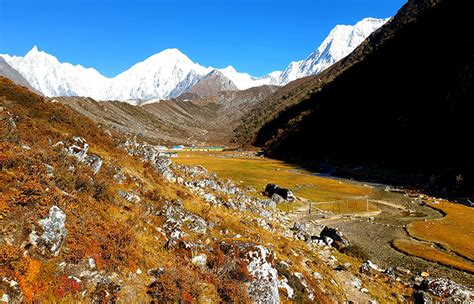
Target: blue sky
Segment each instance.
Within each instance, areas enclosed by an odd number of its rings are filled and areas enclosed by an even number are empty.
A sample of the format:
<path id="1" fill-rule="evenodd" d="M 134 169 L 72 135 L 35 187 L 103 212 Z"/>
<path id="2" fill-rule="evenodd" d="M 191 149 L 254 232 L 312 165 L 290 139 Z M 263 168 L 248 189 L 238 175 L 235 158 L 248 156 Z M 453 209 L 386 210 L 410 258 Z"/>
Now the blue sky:
<path id="1" fill-rule="evenodd" d="M 23 55 L 35 44 L 42 50 L 55 55 L 60 60 L 95 68 L 107 76 L 113 76 L 125 70 L 135 63 L 167 48 L 178 48 L 194 61 L 206 66 L 222 67 L 233 65 L 237 70 L 260 76 L 272 71 L 284 69 L 290 61 L 303 59 L 314 50 L 336 24 L 353 24 L 365 17 L 392 17 L 406 1 L 398 0 L 244 0 L 200 0 L 154 0 L 93 0 L 0 0 L 0 53 Z"/>

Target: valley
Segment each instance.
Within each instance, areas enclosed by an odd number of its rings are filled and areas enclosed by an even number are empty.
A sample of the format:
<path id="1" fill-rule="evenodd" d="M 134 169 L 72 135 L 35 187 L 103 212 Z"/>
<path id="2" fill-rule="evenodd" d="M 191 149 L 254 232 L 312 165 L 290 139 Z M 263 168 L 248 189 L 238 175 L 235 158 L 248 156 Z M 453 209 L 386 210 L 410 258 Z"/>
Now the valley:
<path id="1" fill-rule="evenodd" d="M 413 274 L 427 272 L 435 276 L 449 277 L 459 283 L 474 287 L 474 264 L 471 256 L 474 252 L 472 248 L 473 230 L 466 226 L 473 226 L 474 210 L 465 206 L 424 196 L 420 200 L 415 194 L 408 191 L 404 194 L 388 190 L 388 186 L 377 184 L 369 184 L 331 177 L 322 177 L 308 171 L 280 161 L 257 156 L 255 151 L 241 151 L 239 152 L 181 152 L 173 161 L 179 164 L 190 165 L 201 165 L 223 178 L 229 179 L 241 186 L 248 187 L 262 191 L 268 183 L 274 183 L 293 190 L 298 198 L 298 202 L 278 204 L 277 208 L 287 212 L 292 220 L 308 224 L 308 228 L 315 233 L 320 232 L 322 224 L 338 228 L 354 244 L 363 249 L 364 257 L 385 268 L 392 267 L 400 267 L 410 269 Z M 313 214 L 309 214 L 308 202 L 328 202 L 332 203 L 313 205 Z M 360 196 L 369 197 L 370 207 L 367 213 L 364 198 L 360 207 Z M 337 203 L 342 201 L 344 206 L 338 208 Z M 466 232 L 461 235 L 457 233 L 459 229 Z"/>
<path id="2" fill-rule="evenodd" d="M 218 39 L 233 39 L 227 55 L 214 41 L 195 41 L 205 17 L 176 37 L 198 46 L 185 48 L 203 63 L 227 67 L 217 68 L 195 62 L 177 48 L 157 48 L 155 38 L 143 37 L 141 44 L 125 44 L 110 55 L 107 75 L 91 67 L 65 62 L 64 58 L 86 58 L 86 45 L 80 51 L 57 41 L 51 49 L 59 58 L 35 46 L 23 56 L 0 53 L 0 303 L 244 303 L 267 304 L 294 303 L 395 304 L 474 303 L 474 156 L 469 147 L 473 132 L 474 35 L 469 23 L 470 6 L 467 2 L 446 0 L 409 0 L 390 18 L 352 17 L 350 25 L 321 24 L 317 34 L 301 24 L 295 42 L 314 34 L 322 41 L 306 58 L 287 63 L 276 71 L 269 51 L 260 62 L 240 46 L 242 38 L 223 24 L 244 27 L 230 17 L 211 27 L 222 30 Z M 253 76 L 221 62 L 230 58 L 262 76 Z M 271 40 L 275 31 L 256 37 L 251 45 L 258 49 Z M 128 24 L 127 28 L 162 22 L 162 17 Z M 165 27 L 169 32 L 188 22 L 189 14 L 178 23 Z M 130 36 L 161 31 L 153 25 Z"/>

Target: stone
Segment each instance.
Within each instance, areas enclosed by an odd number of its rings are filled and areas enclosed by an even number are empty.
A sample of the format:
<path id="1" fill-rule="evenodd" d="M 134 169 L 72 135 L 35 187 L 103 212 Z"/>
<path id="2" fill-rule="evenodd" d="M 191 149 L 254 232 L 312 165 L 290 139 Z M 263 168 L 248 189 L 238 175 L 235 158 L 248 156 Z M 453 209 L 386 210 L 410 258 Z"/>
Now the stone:
<path id="1" fill-rule="evenodd" d="M 425 278 L 421 283 L 421 290 L 429 292 L 435 295 L 451 301 L 455 303 L 469 303 L 474 297 L 474 291 L 464 286 L 458 284 L 448 279 L 444 278 Z"/>
<path id="2" fill-rule="evenodd" d="M 92 258 L 88 258 L 88 264 L 90 269 L 95 269 L 97 267 L 96 264 L 95 260 Z"/>
<path id="3" fill-rule="evenodd" d="M 288 284 L 288 280 L 285 276 L 283 279 L 278 281 L 278 288 L 281 288 L 286 290 L 287 296 L 290 299 L 292 299 L 294 295 L 294 289 Z"/>
<path id="4" fill-rule="evenodd" d="M 313 278 L 318 279 L 316 280 L 321 280 L 323 279 L 322 275 L 318 272 L 313 272 L 312 274 Z"/>
<path id="5" fill-rule="evenodd" d="M 118 192 L 117 192 L 119 195 L 120 196 L 129 202 L 133 203 L 137 203 L 141 201 L 141 198 L 136 194 L 132 191 L 128 191 L 118 190 Z"/>
<path id="6" fill-rule="evenodd" d="M 307 225 L 305 223 L 295 222 L 294 221 L 293 227 L 290 229 L 297 232 L 306 232 L 307 230 Z"/>
<path id="7" fill-rule="evenodd" d="M 275 202 L 277 204 L 279 204 L 285 202 L 285 199 L 283 197 L 276 193 L 275 193 L 271 196 L 271 200 Z"/>
<path id="8" fill-rule="evenodd" d="M 53 167 L 49 165 L 44 163 L 45 164 L 43 164 L 46 170 L 46 172 L 48 176 L 52 176 L 54 172 L 54 171 Z"/>
<path id="9" fill-rule="evenodd" d="M 374 271 L 382 271 L 377 265 L 373 263 L 369 260 L 367 260 L 362 264 L 360 268 L 360 272 L 365 273 L 370 273 Z"/>
<path id="10" fill-rule="evenodd" d="M 276 303 L 280 303 L 278 285 L 277 271 L 268 260 L 270 257 L 270 251 L 264 247 L 260 245 L 255 247 L 255 249 L 247 253 L 248 263 L 247 269 L 254 279 L 248 284 L 248 293 L 251 299 L 254 303 L 271 304 Z"/>
<path id="11" fill-rule="evenodd" d="M 42 248 L 43 254 L 47 250 L 54 256 L 58 256 L 61 246 L 66 238 L 67 232 L 65 225 L 66 215 L 60 208 L 56 206 L 52 206 L 49 213 L 49 216 L 45 218 L 40 220 L 39 223 L 43 230 L 43 234 L 39 237 L 34 229 L 30 235 L 30 242 L 35 245 Z"/>
<path id="12" fill-rule="evenodd" d="M 192 264 L 196 265 L 201 267 L 206 265 L 207 261 L 207 255 L 203 254 L 201 254 L 192 258 Z"/>
<path id="13" fill-rule="evenodd" d="M 102 166 L 103 162 L 102 158 L 99 155 L 91 153 L 92 154 L 87 154 L 84 158 L 83 162 L 91 167 L 94 173 L 95 174 L 99 172 Z"/>

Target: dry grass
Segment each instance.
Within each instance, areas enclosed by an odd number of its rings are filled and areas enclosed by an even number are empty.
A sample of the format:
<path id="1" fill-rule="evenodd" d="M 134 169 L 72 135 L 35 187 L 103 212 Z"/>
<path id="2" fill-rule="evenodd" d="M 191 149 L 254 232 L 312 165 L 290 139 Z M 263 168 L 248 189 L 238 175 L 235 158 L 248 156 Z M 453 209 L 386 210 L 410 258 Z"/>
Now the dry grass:
<path id="1" fill-rule="evenodd" d="M 324 202 L 338 200 L 346 200 L 340 204 L 326 204 L 320 205 L 320 209 L 332 211 L 338 213 L 345 213 L 366 211 L 366 205 L 362 200 L 354 199 L 356 197 L 368 195 L 372 194 L 372 189 L 359 185 L 334 179 L 316 176 L 305 170 L 290 165 L 280 161 L 262 158 L 232 157 L 224 158 L 225 152 L 218 153 L 200 152 L 180 152 L 177 158 L 173 159 L 174 162 L 186 165 L 201 165 L 218 174 L 219 177 L 231 180 L 240 185 L 253 187 L 258 191 L 263 191 L 265 187 L 268 183 L 274 183 L 280 186 L 292 189 L 296 195 L 314 202 Z M 374 206 L 370 204 L 370 210 L 375 210 Z M 282 206 L 284 210 L 286 206 Z"/>
<path id="2" fill-rule="evenodd" d="M 166 183 L 150 166 L 126 154 L 117 144 L 120 134 L 111 136 L 95 123 L 60 104 L 48 102 L 0 77 L 0 165 L 0 239 L 13 239 L 13 245 L 0 245 L 0 276 L 17 281 L 26 301 L 38 303 L 78 302 L 149 302 L 153 296 L 157 301 L 165 299 L 195 302 L 241 302 L 245 285 L 239 273 L 228 274 L 222 266 L 209 270 L 192 266 L 190 259 L 194 252 L 178 247 L 167 248 L 165 238 L 158 230 L 168 218 L 158 213 L 165 203 L 179 198 L 187 209 L 215 224 L 203 235 L 189 231 L 183 240 L 199 244 L 209 240 L 209 244 L 204 247 L 209 259 L 219 260 L 219 256 L 209 249 L 223 242 L 234 247 L 239 243 L 264 245 L 272 250 L 277 258 L 288 262 L 294 270 L 304 274 L 315 293 L 315 303 L 332 303 L 345 298 L 343 290 L 333 285 L 333 270 L 320 260 L 316 251 L 311 249 L 304 243 L 284 236 L 277 226 L 273 232 L 260 228 L 257 215 L 249 211 L 241 212 L 220 207 L 212 207 L 183 187 Z M 265 160 L 238 160 L 202 157 L 194 160 L 225 177 L 239 181 L 239 175 L 247 179 L 241 183 L 261 189 L 270 181 L 295 189 L 296 193 L 314 200 L 326 200 L 364 195 L 371 189 L 294 172 L 292 168 L 281 163 Z M 67 236 L 57 257 L 31 246 L 28 255 L 23 255 L 23 243 L 27 241 L 32 226 L 38 227 L 38 221 L 47 215 L 52 205 L 58 205 L 66 214 Z M 101 156 L 104 162 L 100 172 L 94 175 L 91 169 L 47 143 L 67 140 L 73 136 L 83 136 L 91 146 L 91 151 Z M 94 258 L 98 271 L 122 285 L 122 291 L 116 294 L 112 285 L 92 284 L 85 279 L 80 283 L 69 277 L 79 275 L 87 266 L 88 258 Z M 163 266 L 171 272 L 156 284 L 150 284 L 152 278 L 145 271 Z M 120 189 L 135 191 L 142 199 L 139 203 L 130 203 L 118 197 L 116 192 Z M 112 177 L 116 169 L 121 166 L 128 179 L 122 184 L 115 183 Z M 13 117 L 18 117 L 14 134 L 3 131 L 10 127 L 9 115 L 2 109 L 7 109 Z M 385 285 L 375 289 L 382 294 L 389 294 L 393 287 Z M 310 276 L 314 270 L 324 275 L 324 280 L 316 281 Z M 53 166 L 53 175 L 47 175 L 44 163 Z M 64 270 L 57 266 L 63 262 L 68 263 Z M 22 149 L 20 144 L 27 144 L 31 149 Z M 306 188 L 295 188 L 299 184 L 307 184 Z M 244 265 L 240 255 L 237 266 Z M 136 272 L 139 267 L 142 271 L 141 276 Z M 87 292 L 87 299 L 82 296 L 83 291 Z M 323 287 L 327 294 L 320 292 Z"/>
<path id="3" fill-rule="evenodd" d="M 393 242 L 394 247 L 399 250 L 407 254 L 416 256 L 430 261 L 448 266 L 463 271 L 474 273 L 474 264 L 470 263 L 463 259 L 453 255 L 431 246 L 429 244 L 422 242 L 404 239 L 395 239 Z"/>
<path id="4" fill-rule="evenodd" d="M 407 227 L 408 232 L 414 237 L 420 239 L 441 244 L 444 247 L 458 254 L 471 260 L 474 260 L 474 209 L 460 204 L 445 202 L 441 202 L 437 203 L 431 202 L 430 206 L 443 212 L 446 216 L 439 219 L 427 221 L 414 222 Z"/>

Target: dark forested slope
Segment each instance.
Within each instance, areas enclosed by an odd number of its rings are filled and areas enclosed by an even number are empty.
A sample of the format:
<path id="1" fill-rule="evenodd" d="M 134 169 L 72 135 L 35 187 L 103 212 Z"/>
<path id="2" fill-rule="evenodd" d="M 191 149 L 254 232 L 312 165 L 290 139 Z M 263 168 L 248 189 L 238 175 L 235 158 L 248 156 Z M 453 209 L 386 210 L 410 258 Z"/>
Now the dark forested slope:
<path id="1" fill-rule="evenodd" d="M 418 1 L 410 0 L 389 23 L 374 33 L 350 55 L 315 78 L 305 84 L 307 93 L 264 125 L 257 134 L 255 144 L 265 146 L 268 155 L 286 159 L 313 161 L 335 165 L 340 168 L 357 168 L 366 174 L 375 172 L 407 183 L 412 182 L 441 194 L 455 194 L 472 193 L 473 154 L 469 144 L 473 134 L 472 119 L 473 110 L 472 77 L 474 62 L 473 31 L 469 23 L 472 5 L 469 1 L 433 0 Z"/>

